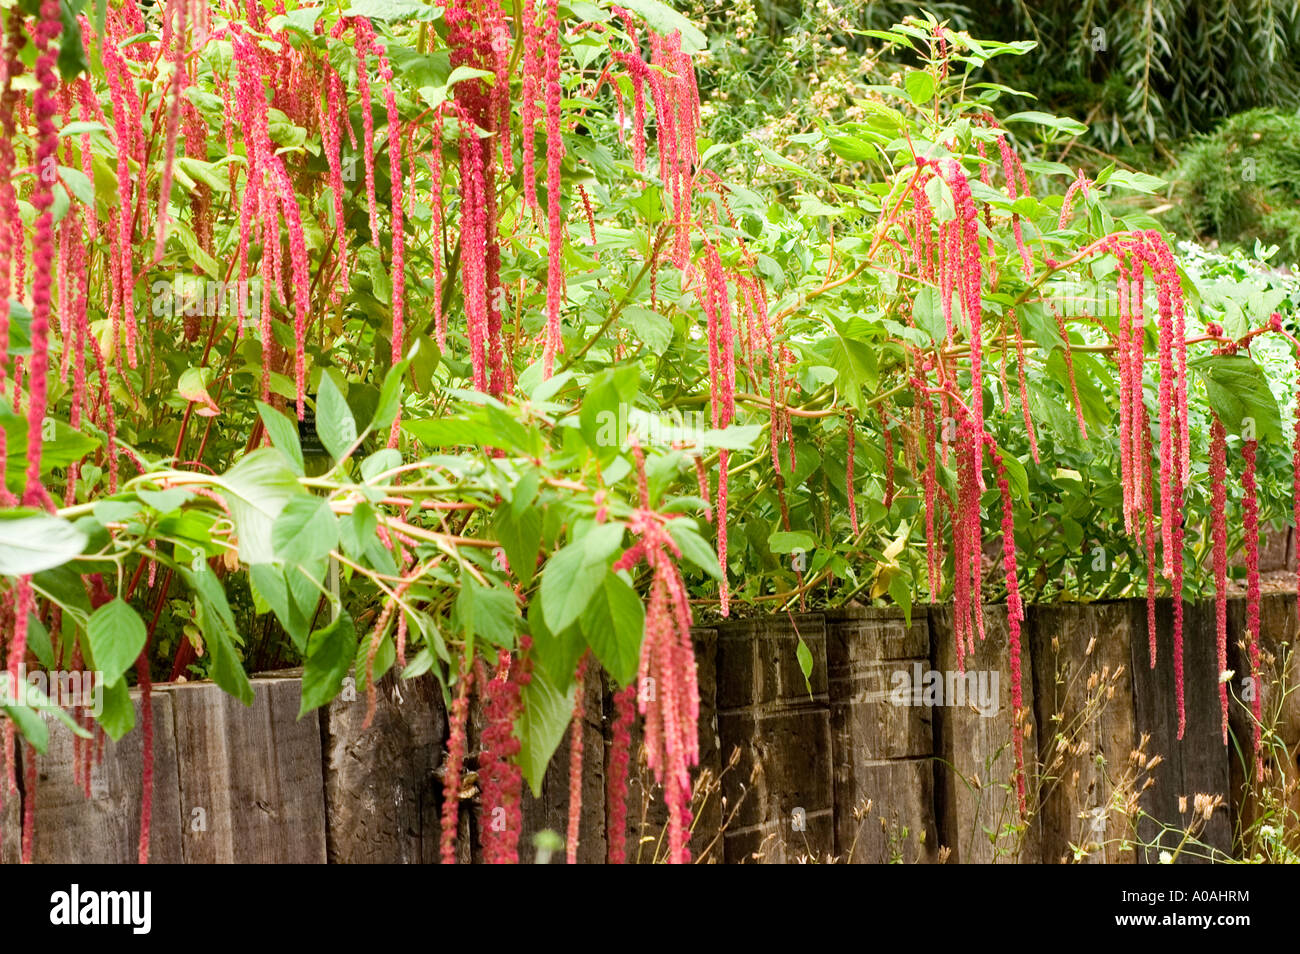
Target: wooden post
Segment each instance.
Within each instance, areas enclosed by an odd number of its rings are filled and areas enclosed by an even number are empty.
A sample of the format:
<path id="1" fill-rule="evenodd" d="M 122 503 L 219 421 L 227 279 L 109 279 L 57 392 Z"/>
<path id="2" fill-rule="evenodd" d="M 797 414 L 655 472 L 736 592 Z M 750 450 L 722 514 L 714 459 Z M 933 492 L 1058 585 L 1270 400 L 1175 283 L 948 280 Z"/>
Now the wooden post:
<path id="1" fill-rule="evenodd" d="M 926 609 L 918 608 L 908 626 L 901 610 L 860 608 L 830 611 L 826 614 L 828 679 L 833 750 L 835 856 L 847 863 L 935 862 L 939 843 L 935 824 L 932 713 L 927 707 L 896 703 L 890 696 L 896 672 L 911 677 L 915 667 L 929 670 L 929 629 Z"/>
<path id="2" fill-rule="evenodd" d="M 965 658 L 967 703 L 948 699 L 934 709 L 934 731 L 936 743 L 937 810 L 941 840 L 951 851 L 951 863 L 1037 863 L 1042 860 L 1036 799 L 1038 742 L 1034 713 L 1033 668 L 1026 623 L 1022 623 L 1021 639 L 1022 709 L 1018 720 L 1013 708 L 1007 611 L 1005 605 L 984 606 L 985 640 L 976 640 L 974 654 Z M 946 680 L 957 671 L 952 607 L 933 607 L 930 611 L 931 654 L 934 670 Z M 1029 818 L 1021 819 L 1015 783 L 1014 733 L 1021 734 L 1024 753 L 1026 796 Z M 993 687 L 996 678 L 996 705 L 980 712 L 968 690 L 981 686 Z"/>
<path id="3" fill-rule="evenodd" d="M 301 679 L 260 677 L 252 680 L 255 696 L 252 707 L 245 707 L 210 682 L 169 685 L 176 731 L 185 863 L 325 863 L 326 855 L 324 782 L 319 719 L 311 715 L 297 720 L 301 696 Z"/>
<path id="4" fill-rule="evenodd" d="M 1277 740 L 1265 750 L 1265 762 L 1273 767 L 1272 782 L 1275 793 L 1279 776 L 1276 762 L 1286 759 L 1285 776 L 1294 783 L 1300 761 L 1300 656 L 1296 651 L 1297 631 L 1297 606 L 1295 594 L 1270 594 L 1262 597 L 1260 628 L 1261 677 L 1259 687 L 1264 724 L 1273 727 Z M 1257 792 L 1247 782 L 1253 775 L 1253 741 L 1254 723 L 1248 698 L 1251 667 L 1246 644 L 1246 608 L 1244 599 L 1235 599 L 1229 602 L 1228 667 L 1235 672 L 1230 685 L 1230 750 L 1228 754 L 1234 837 L 1245 842 L 1236 846 L 1252 852 L 1259 823 L 1268 823 L 1256 801 Z M 1293 785 L 1286 800 L 1287 811 L 1300 814 L 1300 794 Z M 1293 832 L 1287 846 L 1293 851 L 1300 851 L 1300 836 Z"/>
<path id="5" fill-rule="evenodd" d="M 342 694 L 320 713 L 321 736 L 325 753 L 325 796 L 327 831 L 327 855 L 330 863 L 434 863 L 438 862 L 440 781 L 435 775 L 446 739 L 447 725 L 440 687 L 432 675 L 401 681 L 394 670 L 378 681 L 376 715 L 369 730 L 362 730 L 367 704 L 365 693 Z"/>
<path id="6" fill-rule="evenodd" d="M 141 693 L 132 691 L 137 727 L 117 742 L 105 739 L 103 760 L 92 768 L 90 798 L 74 778 L 74 735 L 60 720 L 49 720 L 50 738 L 47 753 L 37 756 L 38 776 L 36 823 L 33 860 L 38 863 L 85 864 L 134 864 L 138 861 L 142 783 Z M 181 825 L 176 751 L 170 695 L 156 690 L 152 695 L 153 725 L 153 785 L 150 863 L 181 863 Z"/>
<path id="7" fill-rule="evenodd" d="M 1176 855 L 1179 862 L 1210 862 L 1212 854 L 1218 861 L 1230 856 L 1232 836 L 1228 802 L 1229 778 L 1227 751 L 1222 743 L 1214 602 L 1183 603 L 1184 709 L 1186 723 L 1183 740 L 1179 740 L 1173 641 L 1173 600 L 1165 597 L 1157 605 L 1157 666 L 1151 669 L 1148 638 L 1133 639 L 1131 646 L 1135 727 L 1139 737 L 1149 735 L 1148 753 L 1164 757 L 1151 774 L 1155 784 L 1143 793 L 1140 803 L 1143 815 L 1137 829 L 1137 861 L 1156 864 L 1165 850 L 1173 856 L 1190 825 L 1201 824 L 1194 819 L 1194 798 L 1197 793 L 1222 796 L 1225 802 L 1196 838 L 1205 846 L 1188 845 Z M 1145 638 L 1146 622 L 1144 617 L 1137 629 Z"/>
<path id="8" fill-rule="evenodd" d="M 1133 835 L 1125 810 L 1132 791 L 1121 784 L 1130 770 L 1135 741 L 1131 655 L 1146 645 L 1145 603 L 1137 600 L 1112 603 L 1030 605 L 1025 631 L 1032 663 L 1035 720 L 1037 725 L 1040 772 L 1041 851 L 1044 863 L 1077 860 L 1089 863 L 1132 863 L 1135 857 L 1129 844 Z"/>
<path id="9" fill-rule="evenodd" d="M 718 624 L 718 724 L 722 753 L 740 748 L 738 766 L 723 776 L 729 816 L 735 805 L 735 816 L 724 837 L 724 858 L 728 863 L 749 862 L 783 863 L 809 856 L 821 861 L 834 854 L 833 788 L 825 620 L 821 614 L 789 614 Z M 807 683 L 798 663 L 797 648 L 801 637 L 811 654 L 812 668 Z"/>

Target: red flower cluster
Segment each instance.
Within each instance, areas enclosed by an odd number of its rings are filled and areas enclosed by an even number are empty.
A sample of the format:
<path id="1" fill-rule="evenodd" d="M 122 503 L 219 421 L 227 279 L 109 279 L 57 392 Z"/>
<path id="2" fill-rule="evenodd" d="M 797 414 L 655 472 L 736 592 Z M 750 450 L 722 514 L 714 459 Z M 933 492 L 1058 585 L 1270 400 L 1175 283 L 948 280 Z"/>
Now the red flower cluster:
<path id="1" fill-rule="evenodd" d="M 475 667 L 467 664 L 462 672 L 456 696 L 451 706 L 447 751 L 443 766 L 440 847 L 441 863 L 455 864 L 455 844 L 459 822 L 459 803 L 463 764 L 467 749 L 467 733 L 470 696 Z"/>
<path id="2" fill-rule="evenodd" d="M 691 817 L 691 790 L 690 767 L 698 763 L 698 723 L 699 697 L 693 644 L 691 638 L 692 617 L 685 585 L 675 561 L 682 556 L 666 527 L 667 519 L 650 509 L 645 472 L 644 454 L 632 438 L 641 494 L 641 506 L 633 511 L 628 526 L 638 541 L 614 563 L 614 570 L 630 569 L 644 560 L 653 570 L 639 668 L 639 710 L 643 716 L 647 764 L 662 787 L 669 814 L 669 856 L 672 863 L 685 863 L 691 858 L 687 843 Z"/>
<path id="3" fill-rule="evenodd" d="M 1209 471 L 1211 486 L 1212 558 L 1216 592 L 1216 641 L 1222 733 L 1224 745 L 1228 744 L 1228 690 L 1221 674 L 1227 670 L 1227 562 L 1228 552 L 1226 512 L 1226 432 L 1217 414 L 1212 418 Z"/>
<path id="4" fill-rule="evenodd" d="M 515 722 L 522 710 L 522 691 L 531 679 L 531 667 L 526 657 L 532 641 L 526 636 L 521 638 L 520 654 L 517 658 L 505 649 L 500 649 L 496 674 L 489 681 L 481 671 L 479 677 L 487 724 L 482 737 L 483 749 L 479 762 L 479 780 L 481 788 L 480 842 L 486 864 L 513 864 L 518 862 L 518 843 L 522 827 L 522 774 L 516 759 L 521 745 L 514 733 Z"/>
<path id="5" fill-rule="evenodd" d="M 631 730 L 635 720 L 637 685 L 629 685 L 614 693 L 615 715 L 612 731 L 607 779 L 607 795 L 606 828 L 609 864 L 624 864 L 627 821 L 627 800 L 628 778 L 631 755 Z"/>

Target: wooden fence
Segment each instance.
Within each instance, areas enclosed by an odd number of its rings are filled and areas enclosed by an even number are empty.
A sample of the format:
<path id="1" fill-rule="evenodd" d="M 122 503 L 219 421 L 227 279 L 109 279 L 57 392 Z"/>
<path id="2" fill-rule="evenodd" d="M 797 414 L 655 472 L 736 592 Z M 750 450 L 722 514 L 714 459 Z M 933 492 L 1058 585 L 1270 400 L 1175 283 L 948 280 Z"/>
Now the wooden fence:
<path id="1" fill-rule="evenodd" d="M 957 689 L 950 609 L 920 607 L 908 624 L 896 610 L 852 609 L 725 622 L 695 631 L 701 695 L 701 772 L 693 850 L 713 862 L 788 862 L 806 855 L 858 862 L 1055 862 L 1077 857 L 1092 862 L 1152 862 L 1190 822 L 1198 792 L 1223 798 L 1198 838 L 1226 855 L 1234 851 L 1234 832 L 1255 810 L 1243 793 L 1241 760 L 1221 738 L 1212 604 L 1186 604 L 1186 733 L 1178 741 L 1168 600 L 1159 605 L 1158 667 L 1149 667 L 1145 602 L 1031 606 L 1023 628 L 1023 718 L 1012 713 L 1005 607 L 985 607 L 985 638 L 965 664 L 995 695 L 927 706 L 921 689 L 936 672 L 946 692 Z M 447 726 L 440 695 L 430 680 L 382 680 L 376 722 L 363 733 L 365 697 L 347 693 L 318 715 L 297 720 L 301 681 L 290 672 L 255 678 L 255 703 L 246 709 L 209 683 L 163 684 L 154 693 L 155 752 L 152 857 L 156 862 L 436 862 L 442 781 L 437 773 Z M 135 861 L 141 784 L 140 732 L 108 745 L 85 797 L 73 780 L 72 736 L 55 722 L 49 752 L 37 760 L 35 861 L 123 863 Z M 1264 712 L 1276 713 L 1293 768 L 1300 745 L 1300 696 L 1281 697 L 1276 684 L 1300 685 L 1295 655 L 1296 598 L 1268 596 L 1263 602 Z M 608 687 L 588 680 L 581 862 L 605 858 L 605 780 L 612 701 Z M 565 830 L 568 794 L 566 739 L 549 770 L 540 799 L 526 796 L 521 858 L 536 858 L 534 833 Z M 635 771 L 629 799 L 629 851 L 644 862 L 661 852 L 662 807 Z M 1024 738 L 1033 823 L 1020 827 L 1012 778 L 1012 731 Z M 460 861 L 478 861 L 476 800 L 471 775 L 462 794 Z M 1229 662 L 1236 696 L 1250 667 L 1238 642 L 1244 630 L 1244 604 L 1232 602 Z M 19 799 L 7 800 L 0 856 L 16 860 Z M 1249 715 L 1234 701 L 1232 723 L 1237 739 L 1250 739 Z M 800 639 L 812 655 L 807 681 L 795 653 Z M 469 727 L 472 752 L 481 726 L 476 712 Z"/>

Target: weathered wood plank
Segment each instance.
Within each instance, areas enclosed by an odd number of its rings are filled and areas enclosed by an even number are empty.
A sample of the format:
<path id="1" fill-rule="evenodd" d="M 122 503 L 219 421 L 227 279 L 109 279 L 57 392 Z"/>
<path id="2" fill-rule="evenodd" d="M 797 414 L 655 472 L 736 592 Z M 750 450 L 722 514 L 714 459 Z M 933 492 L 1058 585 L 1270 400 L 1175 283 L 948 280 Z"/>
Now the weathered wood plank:
<path id="1" fill-rule="evenodd" d="M 717 629 L 698 626 L 692 631 L 700 699 L 699 734 L 700 762 L 694 773 L 692 834 L 689 844 L 693 861 L 704 863 L 722 863 L 724 849 L 722 833 L 725 814 L 723 787 L 723 767 L 717 708 Z M 667 814 L 660 789 L 645 764 L 641 721 L 638 717 L 631 734 L 631 762 L 628 776 L 626 851 L 627 863 L 652 863 L 663 860 L 667 853 Z M 604 705 L 605 725 L 604 735 L 606 778 L 609 770 L 615 709 L 611 685 L 606 680 Z"/>
<path id="2" fill-rule="evenodd" d="M 32 859 L 37 863 L 88 864 L 135 864 L 138 859 L 142 788 L 142 704 L 139 691 L 132 691 L 137 728 L 116 742 L 106 738 L 102 761 L 92 768 L 89 800 L 74 776 L 74 735 L 60 720 L 49 720 L 50 740 L 46 754 L 37 756 L 36 830 Z M 180 863 L 182 859 L 176 752 L 170 696 L 164 692 L 154 692 L 151 699 L 153 719 L 153 791 L 150 832 L 150 863 Z"/>
<path id="3" fill-rule="evenodd" d="M 599 864 L 605 860 L 605 772 L 603 718 L 603 686 L 590 668 L 584 686 L 581 799 L 577 862 L 581 864 Z M 537 850 L 534 840 L 538 833 L 547 830 L 554 832 L 562 840 L 566 839 L 569 813 L 569 775 L 572 724 L 547 768 L 539 797 L 535 797 L 525 781 L 522 810 L 523 827 L 520 842 L 520 861 L 533 862 L 545 856 Z M 566 847 L 561 847 L 549 855 L 549 863 L 565 863 Z"/>
<path id="4" fill-rule="evenodd" d="M 940 839 L 950 850 L 952 863 L 1038 863 L 1042 860 L 1036 798 L 1039 790 L 1037 768 L 1038 739 L 1034 713 L 1033 660 L 1023 622 L 1021 640 L 1022 708 L 1018 717 L 1013 707 L 1007 606 L 984 606 L 985 640 L 976 642 L 973 655 L 965 659 L 965 675 L 958 681 L 952 607 L 933 607 L 930 612 L 931 652 L 934 671 L 942 676 L 946 687 L 951 673 L 954 689 L 966 688 L 966 699 L 946 699 L 933 710 L 937 757 L 935 766 Z M 1015 783 L 1014 735 L 1019 733 L 1023 741 L 1028 819 L 1021 819 Z M 976 697 L 980 688 L 990 692 L 982 710 Z"/>
<path id="5" fill-rule="evenodd" d="M 328 859 L 330 863 L 434 863 L 438 861 L 439 822 L 436 772 L 446 739 L 447 725 L 440 687 L 431 675 L 402 681 L 393 670 L 376 683 L 376 714 L 369 729 L 362 730 L 367 704 L 365 692 L 345 691 L 321 712 L 322 737 L 326 759 L 325 792 Z"/>
<path id="6" fill-rule="evenodd" d="M 755 861 L 786 863 L 808 856 L 821 860 L 835 853 L 832 753 L 828 684 L 825 617 L 820 614 L 773 616 L 718 625 L 718 726 L 722 751 L 741 750 L 737 766 L 723 776 L 723 791 L 731 820 L 724 837 L 724 859 L 730 863 Z M 806 682 L 796 655 L 800 636 L 811 652 L 812 670 Z"/>
<path id="7" fill-rule="evenodd" d="M 1185 732 L 1180 742 L 1178 732 L 1175 667 L 1173 663 L 1173 600 L 1166 598 L 1157 603 L 1157 666 L 1152 669 L 1148 639 L 1135 639 L 1131 644 L 1136 732 L 1150 736 L 1147 751 L 1164 757 L 1150 774 L 1155 784 L 1145 791 L 1139 803 L 1144 813 L 1138 826 L 1137 860 L 1146 863 L 1159 863 L 1161 851 L 1175 852 L 1193 818 L 1194 796 L 1199 793 L 1222 796 L 1224 803 L 1196 836 L 1207 848 L 1189 847 L 1177 854 L 1178 862 L 1209 861 L 1212 850 L 1227 854 L 1231 849 L 1231 822 L 1227 799 L 1229 787 L 1227 753 L 1222 742 L 1214 606 L 1212 602 L 1183 603 L 1184 689 Z M 1140 628 L 1145 635 L 1145 619 Z"/>
<path id="8" fill-rule="evenodd" d="M 1300 760 L 1300 672 L 1300 653 L 1296 653 L 1297 631 L 1297 606 L 1295 594 L 1268 594 L 1261 599 L 1260 638 L 1261 672 L 1260 678 L 1261 706 L 1265 725 L 1274 729 L 1276 741 L 1265 749 L 1265 761 L 1275 796 L 1279 794 L 1291 812 L 1300 813 L 1300 793 L 1293 784 L 1289 792 L 1278 793 L 1278 778 L 1294 779 Z M 1257 802 L 1258 789 L 1249 782 L 1253 775 L 1253 739 L 1254 723 L 1249 700 L 1251 669 L 1246 642 L 1246 601 L 1236 598 L 1229 603 L 1228 666 L 1235 673 L 1230 685 L 1230 711 L 1231 750 L 1228 755 L 1233 826 L 1238 842 L 1234 847 L 1238 855 L 1255 849 L 1253 834 L 1265 816 Z M 1291 832 L 1287 846 L 1293 851 L 1300 851 L 1300 833 Z M 1277 765 L 1285 758 L 1286 766 Z"/>
<path id="9" fill-rule="evenodd" d="M 847 863 L 935 862 L 938 845 L 934 811 L 933 741 L 930 709 L 898 703 L 890 696 L 897 672 L 910 677 L 914 668 L 929 669 L 929 626 L 924 608 L 915 612 L 909 626 L 898 609 L 838 609 L 826 614 L 828 686 L 830 704 L 833 758 L 835 856 Z"/>
<path id="10" fill-rule="evenodd" d="M 169 687 L 175 720 L 183 829 L 183 846 L 185 863 L 324 863 L 326 859 L 324 787 L 319 720 L 312 716 L 296 720 L 302 688 L 298 679 L 258 678 L 252 680 L 255 696 L 253 705 L 247 708 L 210 683 L 189 683 Z"/>
<path id="11" fill-rule="evenodd" d="M 1124 811 L 1130 791 L 1115 781 L 1125 778 L 1136 743 L 1130 644 L 1146 645 L 1145 604 L 1136 600 L 1114 603 L 1030 605 L 1025 633 L 1032 663 L 1035 719 L 1039 735 L 1041 847 L 1043 862 L 1074 861 L 1076 847 L 1082 850 L 1078 860 L 1093 863 L 1133 863 L 1133 851 L 1125 848 L 1134 834 Z"/>

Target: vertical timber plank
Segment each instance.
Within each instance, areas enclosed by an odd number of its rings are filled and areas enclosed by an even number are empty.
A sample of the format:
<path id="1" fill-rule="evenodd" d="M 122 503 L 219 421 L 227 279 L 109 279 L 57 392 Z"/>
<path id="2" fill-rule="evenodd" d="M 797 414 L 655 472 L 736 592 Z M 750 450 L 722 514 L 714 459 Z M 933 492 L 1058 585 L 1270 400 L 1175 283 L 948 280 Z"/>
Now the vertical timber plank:
<path id="1" fill-rule="evenodd" d="M 724 838 L 724 857 L 728 864 L 755 860 L 786 864 L 808 856 L 821 860 L 834 853 L 832 750 L 827 670 L 826 621 L 822 614 L 788 615 L 719 624 L 718 629 L 718 727 L 723 752 L 740 749 L 738 764 L 724 775 L 723 793 L 729 807 L 729 823 Z M 798 661 L 797 648 L 800 636 L 812 655 L 812 671 L 806 683 Z"/>
<path id="2" fill-rule="evenodd" d="M 37 756 L 38 778 L 36 824 L 33 859 L 37 863 L 88 864 L 135 864 L 138 859 L 142 789 L 142 765 L 141 701 L 139 691 L 131 692 L 137 727 L 117 742 L 105 739 L 102 762 L 92 768 L 89 800 L 74 779 L 74 736 L 70 729 L 59 720 L 49 720 L 50 740 L 46 754 Z M 180 802 L 171 698 L 165 691 L 152 692 L 154 781 L 150 833 L 150 863 L 181 863 L 182 859 Z"/>
<path id="3" fill-rule="evenodd" d="M 911 675 L 914 664 L 929 668 L 929 626 L 925 609 L 914 612 L 909 626 L 900 610 L 859 608 L 831 611 L 826 614 L 828 685 L 832 726 L 835 854 L 847 863 L 884 863 L 897 859 L 908 863 L 935 862 L 938 844 L 935 826 L 932 757 L 934 752 L 930 710 L 920 707 L 894 704 L 890 692 L 895 672 Z"/>
<path id="4" fill-rule="evenodd" d="M 318 718 L 296 719 L 301 693 L 300 679 L 258 678 L 252 680 L 255 702 L 247 708 L 211 683 L 181 684 L 170 688 L 175 716 L 182 813 L 185 863 L 324 863 L 326 859 L 324 784 Z"/>
<path id="5" fill-rule="evenodd" d="M 1259 686 L 1264 725 L 1274 729 L 1273 745 L 1265 744 L 1265 762 L 1274 794 L 1278 796 L 1278 778 L 1295 779 L 1300 761 L 1300 655 L 1297 651 L 1297 601 L 1294 593 L 1264 595 L 1260 603 L 1260 645 L 1261 667 Z M 1246 640 L 1246 611 L 1244 599 L 1229 601 L 1228 668 L 1234 672 L 1229 695 L 1231 746 L 1229 757 L 1233 826 L 1238 854 L 1252 852 L 1256 827 L 1267 819 L 1257 802 L 1258 788 L 1249 782 L 1253 776 L 1253 739 L 1254 723 L 1249 695 L 1254 689 Z M 1293 784 L 1290 790 L 1280 794 L 1290 812 L 1300 813 L 1300 793 Z M 1292 851 L 1300 851 L 1300 834 L 1291 831 L 1286 846 Z"/>
<path id="6" fill-rule="evenodd" d="M 947 686 L 950 673 L 958 699 L 944 698 L 933 714 L 938 759 L 935 764 L 938 814 L 942 841 L 951 850 L 951 863 L 1038 863 L 1042 860 L 1037 805 L 1037 728 L 1034 718 L 1033 668 L 1026 621 L 1021 629 L 1022 710 L 1018 715 L 1013 708 L 1007 607 L 1003 604 L 983 606 L 985 639 L 976 641 L 974 655 L 966 657 L 964 682 L 958 682 L 952 606 L 935 607 L 930 610 L 933 667 Z M 1020 733 L 1024 749 L 1026 800 L 1030 817 L 1027 823 L 1020 818 L 1015 781 L 1014 733 Z M 976 705 L 980 689 L 996 696 L 983 712 Z"/>
<path id="7" fill-rule="evenodd" d="M 1138 826 L 1137 861 L 1157 864 L 1163 851 L 1175 852 L 1193 820 L 1194 796 L 1199 793 L 1221 796 L 1223 805 L 1195 836 L 1205 847 L 1190 845 L 1176 855 L 1179 862 L 1209 861 L 1214 850 L 1225 856 L 1231 851 L 1231 824 L 1228 804 L 1229 772 L 1227 753 L 1222 742 L 1214 606 L 1213 602 L 1183 603 L 1183 660 L 1185 729 L 1183 739 L 1179 741 L 1173 641 L 1173 600 L 1165 597 L 1157 602 L 1157 665 L 1151 668 L 1148 639 L 1134 639 L 1131 647 L 1134 684 L 1135 730 L 1150 737 L 1146 752 L 1164 757 L 1151 773 L 1154 784 L 1143 793 L 1139 804 L 1144 812 Z M 1145 620 L 1138 628 L 1145 634 Z"/>
<path id="8" fill-rule="evenodd" d="M 1128 792 L 1114 783 L 1128 772 L 1136 743 L 1130 644 L 1146 645 L 1145 604 L 1139 600 L 1110 603 L 1030 605 L 1025 631 L 1032 664 L 1035 721 L 1037 725 L 1040 766 L 1041 849 L 1043 862 L 1133 863 L 1132 828 L 1125 813 Z"/>
<path id="9" fill-rule="evenodd" d="M 446 738 L 447 726 L 440 688 L 432 675 L 404 681 L 392 670 L 377 682 L 376 715 L 369 729 L 362 730 L 367 704 L 365 693 L 342 693 L 321 713 L 321 730 L 326 761 L 325 790 L 328 859 L 330 863 L 437 863 L 439 845 L 439 816 L 435 788 L 441 788 L 435 774 Z"/>
<path id="10" fill-rule="evenodd" d="M 597 864 L 605 861 L 606 847 L 604 827 L 605 775 L 603 721 L 603 689 L 596 662 L 589 661 L 583 687 L 582 756 L 580 826 L 576 861 L 581 864 Z M 534 846 L 534 836 L 547 829 L 566 839 L 569 811 L 569 770 L 572 747 L 572 720 L 564 737 L 547 767 L 539 796 L 534 797 L 525 780 L 522 809 L 522 833 L 519 849 L 520 862 L 532 862 L 542 857 Z M 549 855 L 549 863 L 565 863 L 566 849 L 562 847 Z"/>

